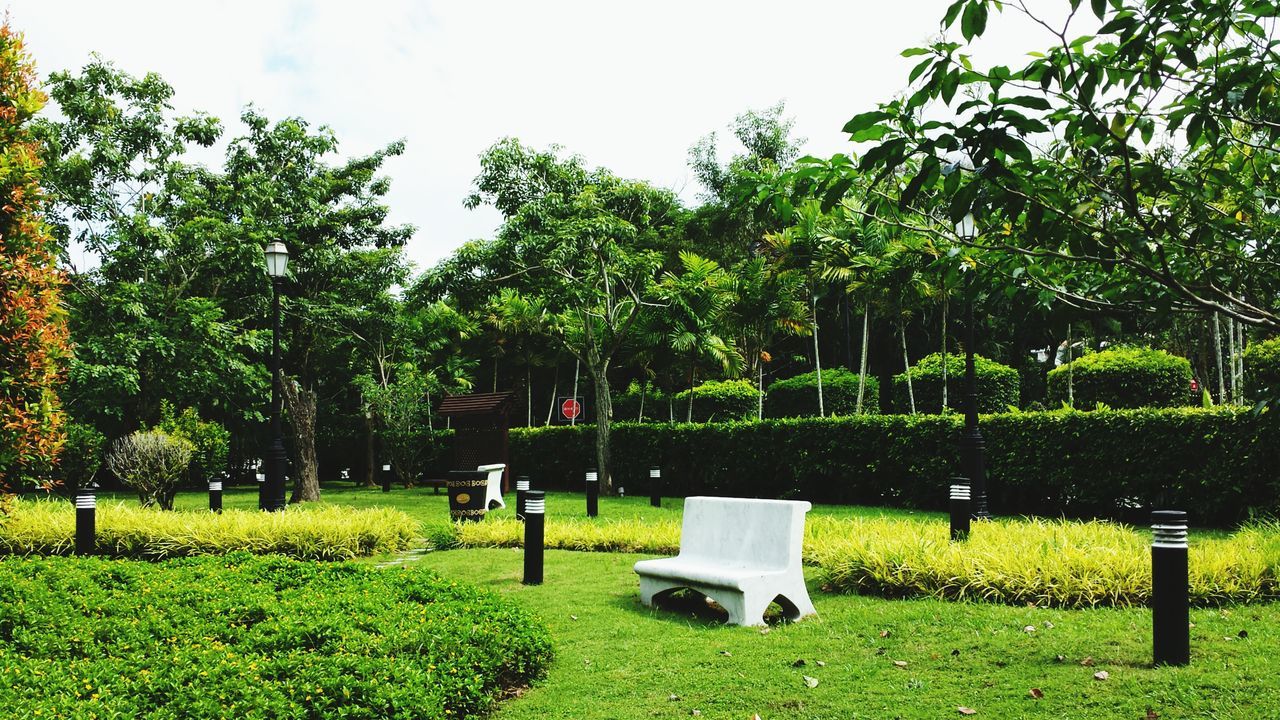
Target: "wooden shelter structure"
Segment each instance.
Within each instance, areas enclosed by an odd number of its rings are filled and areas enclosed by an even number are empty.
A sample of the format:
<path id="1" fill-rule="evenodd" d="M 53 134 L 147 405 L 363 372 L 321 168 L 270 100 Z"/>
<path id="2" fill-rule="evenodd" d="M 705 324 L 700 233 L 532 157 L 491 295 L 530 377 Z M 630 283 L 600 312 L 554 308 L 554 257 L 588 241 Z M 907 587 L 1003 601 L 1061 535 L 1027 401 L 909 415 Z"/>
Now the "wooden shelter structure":
<path id="1" fill-rule="evenodd" d="M 478 466 L 501 463 L 507 466 L 503 474 L 502 488 L 505 493 L 509 490 L 510 467 L 508 438 L 509 420 L 515 399 L 511 392 L 446 396 L 441 402 L 437 412 L 442 416 L 449 418 L 450 427 L 455 431 L 453 447 L 453 470 L 475 470 Z"/>

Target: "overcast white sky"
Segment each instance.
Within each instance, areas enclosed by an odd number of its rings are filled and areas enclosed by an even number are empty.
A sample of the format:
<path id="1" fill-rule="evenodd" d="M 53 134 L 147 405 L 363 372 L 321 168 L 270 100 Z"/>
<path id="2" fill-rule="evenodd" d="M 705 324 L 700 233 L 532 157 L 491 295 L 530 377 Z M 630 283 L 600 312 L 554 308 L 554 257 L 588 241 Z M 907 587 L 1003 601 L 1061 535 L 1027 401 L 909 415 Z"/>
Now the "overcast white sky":
<path id="1" fill-rule="evenodd" d="M 933 39 L 949 0 L 766 2 L 735 0 L 627 3 L 544 0 L 537 2 L 286 1 L 268 0 L 189 3 L 170 0 L 7 0 L 13 25 L 24 33 L 41 73 L 81 67 L 95 50 L 133 75 L 155 70 L 175 87 L 177 111 L 203 110 L 223 119 L 231 136 L 239 133 L 239 111 L 250 102 L 275 119 L 293 115 L 335 129 L 344 155 L 364 154 L 398 138 L 408 141 L 405 155 L 390 161 L 392 219 L 418 227 L 407 251 L 420 268 L 431 265 L 468 239 L 490 236 L 500 221 L 496 210 L 462 208 L 482 152 L 503 135 L 540 147 L 555 143 L 615 172 L 673 189 L 692 205 L 699 190 L 687 166 L 687 149 L 704 134 L 719 129 L 723 154 L 731 151 L 724 128 L 738 113 L 784 101 L 809 154 L 826 155 L 851 149 L 840 129 L 849 118 L 900 92 L 914 59 L 900 58 L 900 50 Z M 994 19 L 979 60 L 1015 64 L 1044 37 L 1027 46 L 1023 20 Z"/>

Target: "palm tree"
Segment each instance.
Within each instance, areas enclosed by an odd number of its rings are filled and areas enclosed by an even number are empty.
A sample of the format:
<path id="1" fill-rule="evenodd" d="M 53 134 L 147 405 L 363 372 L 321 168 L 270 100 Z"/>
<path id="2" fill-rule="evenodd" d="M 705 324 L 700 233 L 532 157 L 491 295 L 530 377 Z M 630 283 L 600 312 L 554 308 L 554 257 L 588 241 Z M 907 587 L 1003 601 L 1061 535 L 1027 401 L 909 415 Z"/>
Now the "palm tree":
<path id="1" fill-rule="evenodd" d="M 692 422 L 693 390 L 697 367 L 700 361 L 710 360 L 729 376 L 741 371 L 742 356 L 731 340 L 724 335 L 723 316 L 732 294 L 731 277 L 716 262 L 683 250 L 679 255 L 682 271 L 680 275 L 669 272 L 664 273 L 661 282 L 662 293 L 668 305 L 666 314 L 671 324 L 666 340 L 674 352 L 685 357 L 688 364 L 689 397 L 686 420 Z"/>
<path id="2" fill-rule="evenodd" d="M 742 349 L 748 373 L 756 378 L 758 395 L 757 420 L 763 416 L 763 365 L 772 359 L 769 350 L 778 334 L 799 335 L 809 331 L 809 310 L 802 298 L 805 290 L 803 276 L 799 271 L 779 268 L 769 264 L 762 256 L 740 262 L 732 271 L 732 296 L 725 310 L 726 320 L 733 332 L 737 346 Z"/>

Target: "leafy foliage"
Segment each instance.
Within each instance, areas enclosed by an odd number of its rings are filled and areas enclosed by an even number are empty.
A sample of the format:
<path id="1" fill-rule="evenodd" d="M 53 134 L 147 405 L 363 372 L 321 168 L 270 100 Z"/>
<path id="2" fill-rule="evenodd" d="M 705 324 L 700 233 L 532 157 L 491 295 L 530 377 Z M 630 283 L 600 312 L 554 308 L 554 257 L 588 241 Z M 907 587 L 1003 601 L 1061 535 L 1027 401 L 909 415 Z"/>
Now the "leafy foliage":
<path id="1" fill-rule="evenodd" d="M 160 422 L 157 427 L 172 437 L 187 440 L 193 447 L 190 469 L 194 480 L 201 482 L 226 469 L 229 449 L 230 432 L 217 422 L 201 420 L 194 408 L 186 408 L 176 414 L 171 403 L 162 400 Z"/>
<path id="2" fill-rule="evenodd" d="M 1186 406 L 1193 400 L 1190 390 L 1192 373 L 1189 361 L 1160 350 L 1145 348 L 1116 348 L 1086 355 L 1048 372 L 1048 399 L 1051 405 L 1059 405 L 1067 400 L 1068 375 L 1072 376 L 1074 403 L 1077 408 L 1087 411 L 1100 404 L 1115 408 L 1164 407 Z"/>
<path id="3" fill-rule="evenodd" d="M 106 458 L 108 466 L 120 481 L 137 492 L 144 507 L 156 505 L 165 510 L 173 510 L 173 498 L 192 460 L 196 448 L 192 442 L 182 437 L 173 436 L 159 429 L 134 432 L 114 442 Z"/>
<path id="4" fill-rule="evenodd" d="M 685 390 L 676 394 L 674 399 L 677 407 L 683 407 L 692 399 L 693 422 L 702 423 L 755 419 L 758 396 L 756 388 L 747 380 L 705 381 L 691 390 Z"/>
<path id="5" fill-rule="evenodd" d="M 1011 407 L 1018 407 L 1021 381 L 1017 371 L 1005 365 L 974 354 L 979 413 L 998 413 L 1007 411 Z M 943 363 L 941 353 L 934 353 L 923 358 L 911 368 L 910 375 L 914 390 L 916 411 L 926 413 L 942 413 Z M 949 410 L 962 411 L 966 401 L 965 356 L 952 353 L 947 356 L 946 384 Z M 894 408 L 899 412 L 906 412 L 909 407 L 906 372 L 893 377 Z"/>
<path id="6" fill-rule="evenodd" d="M 362 393 L 380 428 L 380 432 L 397 475 L 409 484 L 415 482 L 422 472 L 426 460 L 432 456 L 433 435 L 430 431 L 429 416 L 431 409 L 428 399 L 429 381 L 415 366 L 406 363 L 395 369 L 395 378 L 386 384 L 379 384 L 367 375 L 358 378 Z"/>
<path id="7" fill-rule="evenodd" d="M 1274 400 L 1280 397 L 1280 337 L 1250 344 L 1244 351 L 1244 360 L 1246 376 L 1246 389 L 1251 398 L 1259 400 Z"/>
<path id="8" fill-rule="evenodd" d="M 769 385 L 765 406 L 767 416 L 773 418 L 818 416 L 816 372 L 809 372 L 776 381 Z M 859 375 L 843 368 L 832 368 L 823 371 L 822 377 L 825 409 L 828 415 L 856 415 Z M 867 375 L 864 382 L 863 414 L 878 414 L 880 391 L 878 379 Z"/>
<path id="9" fill-rule="evenodd" d="M 325 565 L 237 554 L 222 558 L 179 560 L 161 564 L 81 559 L 11 559 L 0 561 L 0 578 L 13 600 L 0 608 L 0 623 L 25 630 L 0 639 L 0 702 L 19 717 L 73 717 L 298 718 L 318 716 L 365 719 L 392 717 L 416 719 L 470 717 L 487 711 L 500 691 L 540 676 L 553 656 L 546 630 L 527 612 L 494 595 L 420 570 L 385 571 L 348 564 Z"/>
<path id="10" fill-rule="evenodd" d="M 64 438 L 64 418 L 57 390 L 63 379 L 64 365 L 70 355 L 65 313 L 61 304 L 62 274 L 55 268 L 56 244 L 40 214 L 46 198 L 41 188 L 41 158 L 26 123 L 44 106 L 47 97 L 39 89 L 34 66 L 21 38 L 6 21 L 0 28 L 0 196 L 5 200 L 0 212 L 0 490 L 10 492 L 37 482 L 47 486 Z"/>
<path id="11" fill-rule="evenodd" d="M 64 487 L 70 489 L 88 486 L 92 483 L 104 459 L 103 451 L 106 444 L 106 437 L 92 426 L 82 423 L 70 422 L 65 425 L 66 437 L 58 467 L 58 477 Z"/>

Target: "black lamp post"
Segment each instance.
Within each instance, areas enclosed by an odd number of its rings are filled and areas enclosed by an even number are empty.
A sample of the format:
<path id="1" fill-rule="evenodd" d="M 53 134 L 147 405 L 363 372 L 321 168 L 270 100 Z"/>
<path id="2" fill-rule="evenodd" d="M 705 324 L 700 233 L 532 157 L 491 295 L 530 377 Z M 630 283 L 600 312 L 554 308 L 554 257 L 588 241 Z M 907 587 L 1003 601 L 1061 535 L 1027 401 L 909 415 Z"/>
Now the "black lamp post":
<path id="1" fill-rule="evenodd" d="M 272 242 L 265 249 L 267 273 L 271 277 L 273 289 L 272 377 L 271 405 L 271 440 L 265 455 L 266 494 L 264 510 L 273 512 L 285 510 L 285 478 L 287 458 L 282 436 L 281 411 L 281 366 L 279 337 L 281 333 L 280 288 L 288 264 L 288 250 L 282 242 Z"/>
<path id="2" fill-rule="evenodd" d="M 972 517 L 976 519 L 984 519 L 989 517 L 987 498 L 985 470 L 985 442 L 979 428 L 976 371 L 974 358 L 975 334 L 973 284 L 974 268 L 967 274 L 966 285 L 967 321 L 965 346 L 966 354 L 965 380 L 966 384 L 965 425 L 960 442 L 962 464 L 970 482 Z M 956 234 L 963 242 L 971 242 L 976 236 L 976 223 L 972 214 L 967 214 L 956 225 Z"/>

